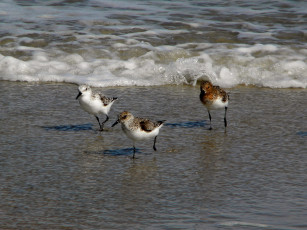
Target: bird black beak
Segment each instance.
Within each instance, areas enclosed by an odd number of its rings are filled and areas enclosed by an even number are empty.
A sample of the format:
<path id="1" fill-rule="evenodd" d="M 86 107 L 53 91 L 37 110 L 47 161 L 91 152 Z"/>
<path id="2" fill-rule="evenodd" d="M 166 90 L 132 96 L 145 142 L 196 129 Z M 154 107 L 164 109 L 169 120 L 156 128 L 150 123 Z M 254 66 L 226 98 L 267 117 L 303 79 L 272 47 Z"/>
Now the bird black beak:
<path id="1" fill-rule="evenodd" d="M 113 127 L 119 123 L 119 120 L 118 120 L 110 127 Z"/>
<path id="2" fill-rule="evenodd" d="M 83 93 L 79 92 L 76 98 L 77 99 L 82 95 L 82 94 Z"/>

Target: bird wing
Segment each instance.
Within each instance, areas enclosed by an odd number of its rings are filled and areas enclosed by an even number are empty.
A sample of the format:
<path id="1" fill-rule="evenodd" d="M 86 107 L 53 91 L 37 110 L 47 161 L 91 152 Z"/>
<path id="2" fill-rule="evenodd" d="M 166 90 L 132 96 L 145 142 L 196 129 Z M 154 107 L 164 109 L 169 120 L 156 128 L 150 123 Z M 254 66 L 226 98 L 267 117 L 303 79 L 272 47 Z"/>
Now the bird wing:
<path id="1" fill-rule="evenodd" d="M 222 101 L 225 102 L 229 99 L 229 96 L 224 90 L 220 89 L 220 94 L 222 97 Z"/>
<path id="2" fill-rule="evenodd" d="M 105 106 L 106 106 L 115 100 L 117 100 L 117 98 L 115 97 L 107 97 L 101 94 L 99 94 L 99 96 L 104 105 Z"/>
<path id="3" fill-rule="evenodd" d="M 220 96 L 221 94 L 222 100 L 223 102 L 224 100 L 224 102 L 228 100 L 229 97 L 227 93 L 222 89 L 218 86 L 213 86 L 215 90 L 219 93 Z"/>
<path id="4" fill-rule="evenodd" d="M 144 132 L 149 132 L 156 128 L 157 127 L 159 127 L 162 123 L 163 125 L 164 121 L 151 121 L 147 119 L 142 119 L 140 122 L 141 130 L 146 131 Z"/>

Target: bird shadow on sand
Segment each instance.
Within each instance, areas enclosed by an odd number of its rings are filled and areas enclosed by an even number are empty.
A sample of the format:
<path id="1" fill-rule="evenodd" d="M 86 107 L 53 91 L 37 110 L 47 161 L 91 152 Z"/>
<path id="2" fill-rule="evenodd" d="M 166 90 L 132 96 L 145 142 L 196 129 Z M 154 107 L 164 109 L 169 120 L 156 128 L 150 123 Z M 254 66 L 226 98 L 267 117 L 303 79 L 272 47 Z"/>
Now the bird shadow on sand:
<path id="1" fill-rule="evenodd" d="M 170 123 L 165 123 L 164 125 L 169 127 L 173 127 L 176 128 L 174 127 L 185 128 L 190 128 L 205 127 L 207 124 L 208 123 L 204 120 L 200 121 L 188 121 L 184 122 Z"/>
<path id="2" fill-rule="evenodd" d="M 134 149 L 132 148 L 125 148 L 123 149 L 118 149 L 108 150 L 104 150 L 103 153 L 104 155 L 117 156 L 132 156 L 134 151 Z M 134 153 L 141 153 L 141 150 L 137 148 L 136 147 L 136 152 Z"/>
<path id="3" fill-rule="evenodd" d="M 307 132 L 301 131 L 300 131 L 296 133 L 297 135 L 303 137 L 307 137 Z"/>
<path id="4" fill-rule="evenodd" d="M 94 154 L 110 156 L 127 156 L 129 157 L 133 155 L 134 149 L 132 148 L 125 148 L 121 149 L 109 149 L 101 151 L 85 151 L 86 154 Z M 141 153 L 141 150 L 137 148 L 135 153 L 137 154 Z"/>
<path id="5" fill-rule="evenodd" d="M 73 132 L 80 131 L 86 131 L 90 130 L 93 131 L 97 131 L 97 130 L 93 128 L 93 124 L 89 123 L 85 124 L 81 124 L 73 125 L 69 124 L 65 125 L 47 126 L 43 126 L 41 127 L 47 131 L 75 131 Z M 184 122 L 170 123 L 166 123 L 163 125 L 170 127 L 177 128 L 175 127 L 184 128 L 191 128 L 204 127 L 208 124 L 207 123 L 204 119 L 203 121 L 190 121 Z M 124 150 L 123 152 L 127 151 L 129 149 L 121 149 Z M 108 131 L 108 128 L 105 128 L 104 131 Z M 115 151 L 121 151 L 119 150 L 114 150 Z M 132 149 L 131 151 L 133 152 L 133 149 L 131 148 Z M 112 150 L 110 150 L 110 151 L 114 151 Z"/>
<path id="6" fill-rule="evenodd" d="M 71 125 L 66 125 L 50 126 L 42 126 L 42 128 L 48 131 L 53 131 L 51 130 L 58 131 L 83 131 L 92 130 L 96 131 L 93 128 L 93 124 L 88 123 L 88 124 Z"/>

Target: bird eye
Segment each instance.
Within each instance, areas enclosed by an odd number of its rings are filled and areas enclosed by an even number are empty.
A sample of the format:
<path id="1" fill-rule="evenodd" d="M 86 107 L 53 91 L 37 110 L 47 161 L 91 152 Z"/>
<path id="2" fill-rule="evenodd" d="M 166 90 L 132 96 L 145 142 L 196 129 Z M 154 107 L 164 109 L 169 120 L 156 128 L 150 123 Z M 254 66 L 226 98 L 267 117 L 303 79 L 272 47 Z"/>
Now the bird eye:
<path id="1" fill-rule="evenodd" d="M 124 114 L 123 119 L 126 119 L 127 117 L 127 115 L 125 115 Z"/>

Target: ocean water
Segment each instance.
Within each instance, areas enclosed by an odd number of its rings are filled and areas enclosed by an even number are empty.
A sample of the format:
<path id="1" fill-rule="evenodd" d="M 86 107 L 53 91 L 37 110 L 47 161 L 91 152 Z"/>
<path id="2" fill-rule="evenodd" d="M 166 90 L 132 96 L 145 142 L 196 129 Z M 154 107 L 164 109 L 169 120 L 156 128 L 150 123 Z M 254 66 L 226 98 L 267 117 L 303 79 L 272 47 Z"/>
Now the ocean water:
<path id="1" fill-rule="evenodd" d="M 307 1 L 196 1 L 78 0 L 2 0 L 0 7 L 0 229 L 198 229 L 273 230 L 306 229 L 307 201 L 307 141 L 307 88 L 306 55 Z M 137 116 L 166 121 L 157 140 L 157 152 L 153 152 L 151 140 L 137 144 L 136 160 L 132 160 L 132 143 L 121 131 L 120 126 L 110 127 L 122 110 L 128 110 Z M 78 84 L 87 84 L 109 96 L 119 97 L 111 110 L 107 130 L 99 133 L 96 119 L 82 110 L 76 99 Z M 227 115 L 228 125 L 226 133 L 223 126 L 223 111 L 211 111 L 213 130 L 209 131 L 208 113 L 199 100 L 199 81 L 206 79 L 223 87 L 231 94 Z"/>
<path id="2" fill-rule="evenodd" d="M 244 1 L 147 1 L 69 0 L 30 0 L 26 1 L 16 0 L 5 0 L 0 2 L 0 79 L 12 81 L 43 82 L 64 82 L 80 84 L 87 84 L 98 87 L 115 86 L 136 86 L 196 84 L 197 80 L 208 79 L 224 87 L 233 87 L 239 85 L 249 85 L 274 88 L 306 88 L 307 84 L 306 57 L 307 5 L 306 1 L 264 1 L 260 0 Z"/>

